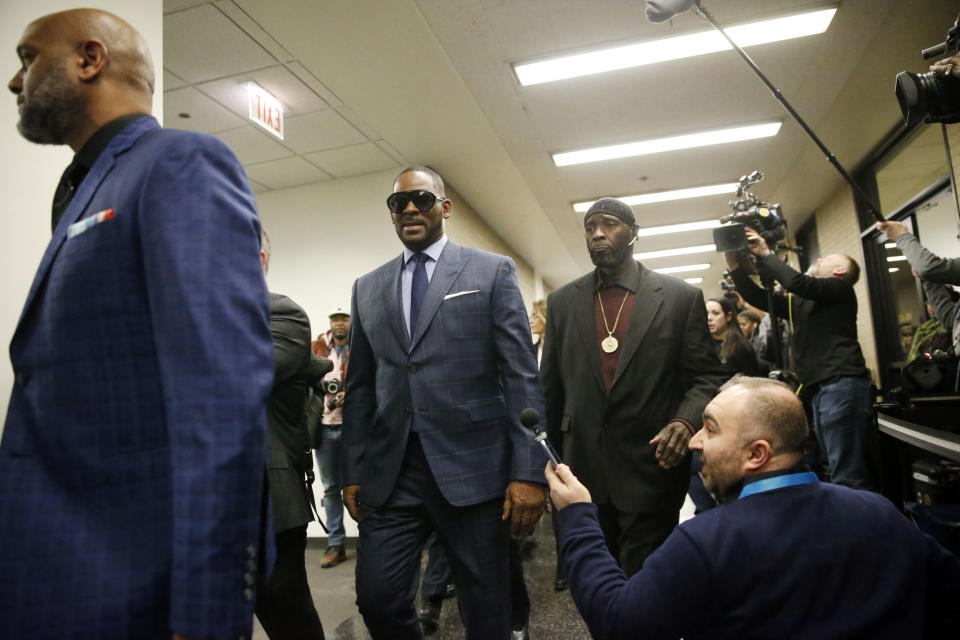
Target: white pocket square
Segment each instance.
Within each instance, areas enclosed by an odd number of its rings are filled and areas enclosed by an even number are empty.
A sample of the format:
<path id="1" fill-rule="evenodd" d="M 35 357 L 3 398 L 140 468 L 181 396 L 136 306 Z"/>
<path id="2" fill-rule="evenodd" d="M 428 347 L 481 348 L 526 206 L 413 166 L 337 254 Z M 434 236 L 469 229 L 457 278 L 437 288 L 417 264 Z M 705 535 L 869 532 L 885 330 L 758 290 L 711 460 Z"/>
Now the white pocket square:
<path id="1" fill-rule="evenodd" d="M 477 293 L 481 290 L 467 290 L 469 291 L 464 291 L 448 294 L 442 299 L 445 300 L 468 294 Z"/>

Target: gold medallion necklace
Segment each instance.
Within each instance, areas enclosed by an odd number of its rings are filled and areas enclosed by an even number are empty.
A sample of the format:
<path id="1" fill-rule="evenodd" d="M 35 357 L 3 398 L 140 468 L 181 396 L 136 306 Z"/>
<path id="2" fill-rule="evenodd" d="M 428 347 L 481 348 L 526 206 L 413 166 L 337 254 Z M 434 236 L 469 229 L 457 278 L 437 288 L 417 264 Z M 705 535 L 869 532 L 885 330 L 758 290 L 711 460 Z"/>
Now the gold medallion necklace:
<path id="1" fill-rule="evenodd" d="M 630 291 L 627 291 L 622 301 L 614 323 L 613 328 L 609 327 L 606 317 L 602 299 L 598 289 L 597 294 L 605 329 L 609 335 L 601 341 L 601 348 L 606 353 L 612 353 L 616 351 L 619 345 L 619 341 L 613 335 L 618 325 L 621 314 Z"/>

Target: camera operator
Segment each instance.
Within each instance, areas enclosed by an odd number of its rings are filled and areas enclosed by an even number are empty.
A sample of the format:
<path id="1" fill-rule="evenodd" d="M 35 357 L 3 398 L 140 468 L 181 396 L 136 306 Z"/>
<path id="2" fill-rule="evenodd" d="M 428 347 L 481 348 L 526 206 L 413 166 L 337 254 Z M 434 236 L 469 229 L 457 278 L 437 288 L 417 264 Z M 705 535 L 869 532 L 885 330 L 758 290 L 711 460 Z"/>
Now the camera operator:
<path id="1" fill-rule="evenodd" d="M 857 301 L 853 286 L 859 276 L 859 265 L 849 256 L 834 254 L 820 259 L 804 274 L 799 273 L 777 257 L 760 234 L 748 226 L 746 232 L 749 250 L 757 259 L 758 269 L 778 281 L 788 293 L 774 296 L 778 316 L 792 319 L 793 341 L 797 372 L 811 403 L 816 434 L 826 453 L 832 482 L 860 489 L 876 490 L 877 486 L 870 464 L 869 433 L 873 424 L 873 398 L 871 383 L 857 338 Z M 740 254 L 727 251 L 725 258 L 739 293 L 754 306 L 766 310 L 767 300 L 764 291 L 752 281 L 740 264 Z"/>
<path id="2" fill-rule="evenodd" d="M 333 369 L 324 378 L 321 385 L 325 393 L 324 407 L 316 456 L 324 491 L 323 502 L 328 530 L 328 545 L 321 562 L 321 568 L 333 567 L 346 559 L 344 543 L 343 505 L 341 501 L 341 473 L 340 469 L 342 410 L 345 394 L 342 386 L 346 376 L 349 357 L 350 314 L 340 308 L 329 315 L 330 330 L 314 342 L 314 352 L 329 358 L 333 363 Z"/>
<path id="3" fill-rule="evenodd" d="M 960 323 L 957 316 L 960 312 L 960 304 L 956 303 L 946 285 L 960 285 L 960 258 L 946 259 L 937 256 L 923 247 L 914 235 L 909 232 L 906 226 L 898 221 L 877 222 L 876 228 L 896 243 L 897 247 L 907 259 L 916 275 L 921 279 L 925 294 L 933 306 L 936 317 L 946 330 L 951 332 L 954 353 L 960 356 Z"/>

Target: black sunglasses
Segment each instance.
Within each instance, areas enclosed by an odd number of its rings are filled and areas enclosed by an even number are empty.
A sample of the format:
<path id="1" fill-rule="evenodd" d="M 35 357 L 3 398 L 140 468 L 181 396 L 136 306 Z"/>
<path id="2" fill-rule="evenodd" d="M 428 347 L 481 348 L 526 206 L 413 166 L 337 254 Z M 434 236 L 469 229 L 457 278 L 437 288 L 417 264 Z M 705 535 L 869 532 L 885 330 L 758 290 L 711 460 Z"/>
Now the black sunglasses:
<path id="1" fill-rule="evenodd" d="M 445 197 L 434 193 L 428 190 L 414 190 L 408 191 L 395 192 L 388 197 L 386 201 L 389 210 L 394 214 L 399 215 L 405 210 L 411 201 L 419 212 L 425 212 L 431 209 L 437 201 L 444 201 Z"/>

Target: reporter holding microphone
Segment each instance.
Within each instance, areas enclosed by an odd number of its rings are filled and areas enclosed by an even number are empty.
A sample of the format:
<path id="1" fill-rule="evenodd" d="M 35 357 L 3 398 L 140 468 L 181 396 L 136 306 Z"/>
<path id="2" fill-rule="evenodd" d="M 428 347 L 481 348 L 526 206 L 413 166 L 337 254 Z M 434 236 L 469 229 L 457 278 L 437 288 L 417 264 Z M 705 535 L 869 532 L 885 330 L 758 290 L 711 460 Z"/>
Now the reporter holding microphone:
<path id="1" fill-rule="evenodd" d="M 546 468 L 571 594 L 595 639 L 802 638 L 951 638 L 960 626 L 960 561 L 903 517 L 888 500 L 874 493 L 822 482 L 802 463 L 808 430 L 803 407 L 790 388 L 779 381 L 738 376 L 727 382 L 703 413 L 703 427 L 689 443 L 704 458 L 703 479 L 707 488 L 724 498 L 721 505 L 677 526 L 659 549 L 648 557 L 641 570 L 628 579 L 606 547 L 591 494 L 565 464 Z"/>

